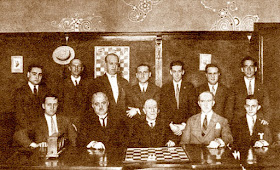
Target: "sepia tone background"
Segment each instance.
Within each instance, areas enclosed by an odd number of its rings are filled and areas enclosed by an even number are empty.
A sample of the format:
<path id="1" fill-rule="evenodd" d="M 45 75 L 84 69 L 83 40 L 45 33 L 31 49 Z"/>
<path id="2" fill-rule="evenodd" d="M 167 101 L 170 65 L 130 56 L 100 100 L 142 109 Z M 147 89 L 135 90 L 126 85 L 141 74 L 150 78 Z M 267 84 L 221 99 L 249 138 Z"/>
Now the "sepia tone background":
<path id="1" fill-rule="evenodd" d="M 130 84 L 136 84 L 135 71 L 138 64 L 147 63 L 152 66 L 152 81 L 157 81 L 163 84 L 170 80 L 169 69 L 169 62 L 179 59 L 186 63 L 186 74 L 185 78 L 197 86 L 206 81 L 203 72 L 198 70 L 199 64 L 199 53 L 212 54 L 212 62 L 218 64 L 222 72 L 221 82 L 231 88 L 233 82 L 241 75 L 239 64 L 244 55 L 251 55 L 259 61 L 259 70 L 258 74 L 271 91 L 272 105 L 275 117 L 275 125 L 278 125 L 280 92 L 277 87 L 280 83 L 279 74 L 279 37 L 280 5 L 280 1 L 243 0 L 153 0 L 29 0 L 0 0 L 1 11 L 0 24 L 0 64 L 0 81 L 1 85 L 0 96 L 1 135 L 3 144 L 10 144 L 13 130 L 14 116 L 12 92 L 26 82 L 27 66 L 32 63 L 41 63 L 44 67 L 44 82 L 54 89 L 61 85 L 60 83 L 68 72 L 67 67 L 56 64 L 52 59 L 52 52 L 61 45 L 69 45 L 75 50 L 76 58 L 80 58 L 85 64 L 84 76 L 92 78 L 94 74 L 94 46 L 130 46 Z M 23 56 L 24 73 L 11 74 L 11 56 Z M 158 43 L 160 43 L 162 52 L 160 60 L 162 64 L 156 66 L 157 56 L 156 52 Z M 65 37 L 69 37 L 67 43 Z"/>

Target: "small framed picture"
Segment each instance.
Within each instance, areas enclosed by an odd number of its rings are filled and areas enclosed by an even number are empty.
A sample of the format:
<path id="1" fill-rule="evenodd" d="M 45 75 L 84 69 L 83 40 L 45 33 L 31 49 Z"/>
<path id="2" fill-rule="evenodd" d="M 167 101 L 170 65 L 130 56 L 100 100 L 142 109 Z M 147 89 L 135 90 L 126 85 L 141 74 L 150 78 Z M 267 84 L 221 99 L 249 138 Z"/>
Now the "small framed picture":
<path id="1" fill-rule="evenodd" d="M 200 54 L 200 58 L 199 69 L 201 71 L 205 71 L 205 68 L 207 64 L 211 64 L 211 54 Z"/>
<path id="2" fill-rule="evenodd" d="M 14 73 L 23 73 L 23 56 L 11 56 L 11 72 Z"/>

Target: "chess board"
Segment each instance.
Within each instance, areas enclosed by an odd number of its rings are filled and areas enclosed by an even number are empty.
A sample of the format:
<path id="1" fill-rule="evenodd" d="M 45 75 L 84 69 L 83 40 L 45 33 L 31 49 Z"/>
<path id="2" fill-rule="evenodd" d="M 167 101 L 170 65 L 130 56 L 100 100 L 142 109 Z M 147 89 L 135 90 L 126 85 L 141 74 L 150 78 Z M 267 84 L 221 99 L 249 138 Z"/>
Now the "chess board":
<path id="1" fill-rule="evenodd" d="M 107 54 L 112 53 L 113 53 L 119 56 L 119 61 L 120 63 L 119 70 L 122 74 L 123 77 L 129 81 L 129 65 L 130 47 L 128 46 L 95 46 L 95 63 L 94 74 L 95 72 L 94 78 L 101 76 L 105 73 L 105 58 Z"/>
<path id="2" fill-rule="evenodd" d="M 135 162 L 158 161 L 156 162 L 182 162 L 189 161 L 189 159 L 182 147 L 162 147 L 158 148 L 127 148 L 126 155 L 124 162 L 124 163 Z"/>

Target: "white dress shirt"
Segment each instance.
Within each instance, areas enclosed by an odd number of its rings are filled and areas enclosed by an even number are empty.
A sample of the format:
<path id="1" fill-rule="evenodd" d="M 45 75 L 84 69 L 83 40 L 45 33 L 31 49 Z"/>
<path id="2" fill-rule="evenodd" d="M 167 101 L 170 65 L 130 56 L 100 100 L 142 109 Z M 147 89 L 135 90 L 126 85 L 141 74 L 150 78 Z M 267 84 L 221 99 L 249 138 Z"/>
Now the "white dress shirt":
<path id="1" fill-rule="evenodd" d="M 215 96 L 217 91 L 218 85 L 218 83 L 217 83 L 214 85 L 212 85 L 208 83 L 208 88 L 209 86 L 210 92 L 212 92 Z M 214 91 L 212 90 L 213 88 L 214 86 Z"/>
<path id="2" fill-rule="evenodd" d="M 208 113 L 203 113 L 202 111 L 201 116 L 201 129 L 203 126 L 203 124 L 205 116 L 207 114 L 207 127 L 209 125 L 211 118 L 213 114 L 213 111 L 211 111 Z"/>
<path id="3" fill-rule="evenodd" d="M 148 82 L 144 83 L 140 83 L 139 81 L 139 86 L 141 90 L 141 92 L 146 92 L 148 86 Z"/>
<path id="4" fill-rule="evenodd" d="M 100 124 L 102 125 L 100 126 L 104 126 L 103 124 L 103 120 L 104 118 L 105 128 L 107 125 L 107 121 L 108 117 L 107 119 L 107 113 L 104 115 L 98 115 Z"/>
<path id="5" fill-rule="evenodd" d="M 251 80 L 251 86 L 252 94 L 254 94 L 255 81 L 255 77 L 253 77 L 253 78 L 249 80 L 248 78 L 244 76 L 244 78 L 247 90 L 247 94 L 249 91 L 249 83 Z"/>
<path id="6" fill-rule="evenodd" d="M 157 120 L 150 120 L 146 118 L 146 120 L 149 126 L 151 127 L 155 127 L 156 121 Z"/>
<path id="7" fill-rule="evenodd" d="M 52 135 L 51 128 L 51 118 L 53 117 L 55 128 L 55 130 L 58 134 L 58 129 L 56 115 L 50 116 L 46 114 L 45 113 L 45 117 L 47 122 L 49 135 L 50 137 Z"/>
<path id="8" fill-rule="evenodd" d="M 74 86 L 79 85 L 80 79 L 81 81 L 81 76 L 80 76 L 77 78 L 76 78 L 72 75 L 71 74 L 71 79 L 74 85 Z M 77 85 L 76 83 L 77 81 Z"/>
<path id="9" fill-rule="evenodd" d="M 256 121 L 257 117 L 256 115 L 252 116 L 251 116 L 247 114 L 246 115 L 247 121 L 249 130 L 250 132 L 250 137 L 253 133 L 254 125 Z"/>
<path id="10" fill-rule="evenodd" d="M 114 98 L 116 103 L 117 103 L 118 99 L 119 91 L 117 80 L 117 75 L 111 75 L 107 73 L 106 74 L 110 83 Z"/>
<path id="11" fill-rule="evenodd" d="M 35 86 L 37 90 L 37 94 L 38 92 L 39 85 L 34 85 L 29 81 L 28 80 L 28 84 L 33 94 L 34 94 L 34 86 Z"/>

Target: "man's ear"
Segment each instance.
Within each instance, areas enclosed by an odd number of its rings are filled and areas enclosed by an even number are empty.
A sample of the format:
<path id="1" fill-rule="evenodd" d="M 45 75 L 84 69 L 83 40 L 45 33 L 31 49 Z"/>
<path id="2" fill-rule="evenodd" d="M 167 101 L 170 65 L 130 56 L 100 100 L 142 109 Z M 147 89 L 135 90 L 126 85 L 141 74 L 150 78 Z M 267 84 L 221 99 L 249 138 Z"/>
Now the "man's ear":
<path id="1" fill-rule="evenodd" d="M 71 66 L 68 66 L 69 71 L 71 71 Z"/>
<path id="2" fill-rule="evenodd" d="M 151 77 L 151 72 L 149 72 L 149 77 Z"/>
<path id="3" fill-rule="evenodd" d="M 257 109 L 258 111 L 261 107 L 261 104 L 260 106 L 259 104 Z"/>
<path id="4" fill-rule="evenodd" d="M 172 75 L 172 70 L 170 70 L 170 75 Z"/>
<path id="5" fill-rule="evenodd" d="M 182 69 L 182 75 L 186 74 L 185 73 L 184 69 L 183 71 Z"/>
<path id="6" fill-rule="evenodd" d="M 215 101 L 214 100 L 212 106 L 214 106 L 215 105 Z"/>
<path id="7" fill-rule="evenodd" d="M 144 114 L 146 114 L 146 112 L 145 108 L 141 109 L 143 110 Z"/>
<path id="8" fill-rule="evenodd" d="M 242 66 L 241 71 L 242 72 L 244 72 L 244 68 Z"/>
<path id="9" fill-rule="evenodd" d="M 45 108 L 45 104 L 43 102 L 42 107 L 44 110 Z"/>
<path id="10" fill-rule="evenodd" d="M 28 71 L 27 73 L 27 78 L 31 77 L 30 76 L 30 73 Z"/>
<path id="11" fill-rule="evenodd" d="M 255 72 L 257 72 L 257 69 L 259 68 L 255 67 Z"/>

